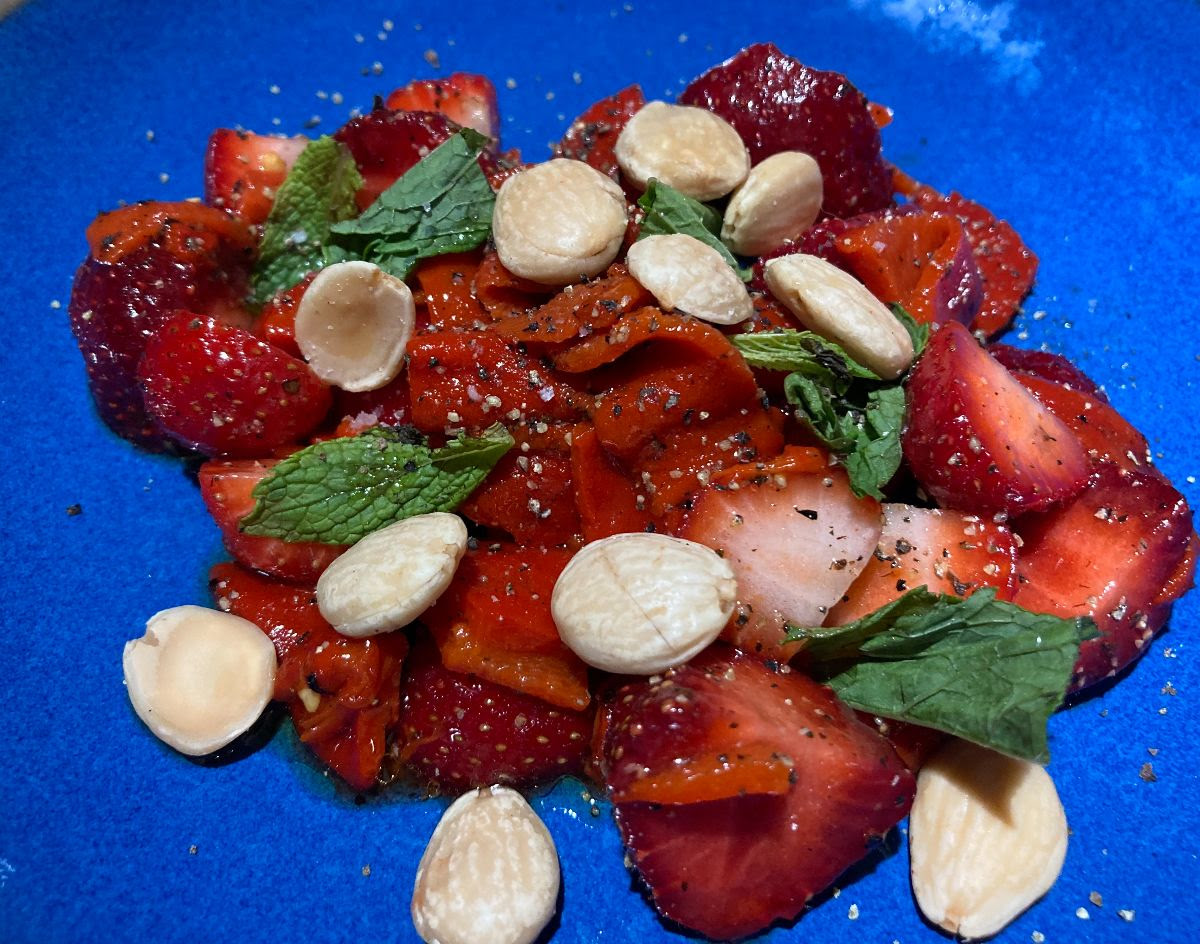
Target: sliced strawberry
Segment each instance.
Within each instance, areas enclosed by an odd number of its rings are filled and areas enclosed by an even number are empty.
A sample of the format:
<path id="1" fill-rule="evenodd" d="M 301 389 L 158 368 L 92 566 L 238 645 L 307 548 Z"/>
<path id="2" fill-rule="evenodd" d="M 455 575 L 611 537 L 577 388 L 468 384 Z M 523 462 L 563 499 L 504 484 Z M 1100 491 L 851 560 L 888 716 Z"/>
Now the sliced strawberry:
<path id="1" fill-rule="evenodd" d="M 1087 480 L 1087 457 L 1077 437 L 995 360 L 959 322 L 949 322 L 936 332 L 908 379 L 909 417 L 903 437 L 904 454 L 916 479 L 940 504 L 968 512 L 1016 514 L 1023 511 L 1043 509 L 1078 493 Z"/>
<path id="2" fill-rule="evenodd" d="M 839 218 L 886 207 L 892 203 L 892 176 L 881 154 L 881 137 L 865 97 L 840 73 L 811 69 L 769 43 L 751 45 L 693 81 L 678 98 L 681 104 L 705 107 L 731 123 L 748 147 L 753 164 L 781 151 L 798 150 L 811 154 L 818 161 L 824 181 L 824 213 Z"/>
<path id="3" fill-rule="evenodd" d="M 592 723 L 591 713 L 567 711 L 500 685 L 445 669 L 432 645 L 414 648 L 404 685 L 400 724 L 404 740 L 399 759 L 418 777 L 454 794 L 474 785 L 544 783 L 563 775 L 580 773 Z"/>
<path id="4" fill-rule="evenodd" d="M 1170 601 L 1159 596 L 1187 556 L 1193 536 L 1191 512 L 1184 498 L 1153 468 L 1129 470 L 1107 462 L 1100 462 L 1085 491 L 1063 508 L 1022 518 L 1014 525 L 1024 543 L 1018 560 L 1019 587 L 1013 601 L 1029 610 L 1063 616 L 1091 615 L 1102 635 L 1082 645 L 1071 688 L 1076 691 L 1113 675 L 1142 653 L 1167 616 Z"/>
<path id="5" fill-rule="evenodd" d="M 314 582 L 324 570 L 345 548 L 340 546 L 306 542 L 286 542 L 277 538 L 244 534 L 239 527 L 240 521 L 253 510 L 255 503 L 252 493 L 254 488 L 276 463 L 269 460 L 212 460 L 201 465 L 198 476 L 201 495 L 206 507 L 220 529 L 225 546 L 232 556 L 247 567 L 284 579 L 303 583 Z"/>
<path id="6" fill-rule="evenodd" d="M 286 137 L 261 135 L 239 130 L 217 129 L 210 137 L 205 159 L 204 201 L 208 205 L 224 209 L 250 224 L 257 224 L 265 221 L 274 202 L 275 192 L 285 179 L 289 170 L 309 142 L 305 136 Z"/>
<path id="7" fill-rule="evenodd" d="M 917 185 L 908 195 L 914 204 L 930 212 L 952 216 L 964 225 L 967 239 L 971 242 L 983 282 L 984 297 L 978 313 L 970 325 L 972 330 L 995 336 L 1006 327 L 1018 311 L 1021 303 L 1032 287 L 1039 262 L 1010 224 L 995 217 L 989 210 L 955 193 L 943 196 L 929 187 Z"/>
<path id="8" fill-rule="evenodd" d="M 574 120 L 554 150 L 554 156 L 584 161 L 594 168 L 616 180 L 620 177 L 615 151 L 616 141 L 631 117 L 644 106 L 645 100 L 641 87 L 632 85 L 611 96 L 595 103 Z"/>
<path id="9" fill-rule="evenodd" d="M 308 287 L 316 276 L 315 272 L 307 275 L 297 284 L 276 294 L 263 306 L 252 328 L 254 334 L 262 340 L 297 358 L 302 357 L 295 335 L 295 317 L 300 302 Z"/>
<path id="10" fill-rule="evenodd" d="M 549 369 L 491 332 L 466 332 L 440 331 L 413 338 L 408 347 L 409 364 L 407 374 L 413 410 L 413 423 L 424 432 L 439 433 L 448 425 L 478 431 L 498 422 L 514 425 L 526 420 L 575 420 L 580 414 L 580 396 Z"/>
<path id="11" fill-rule="evenodd" d="M 549 608 L 555 582 L 572 555 L 570 551 L 522 547 L 509 544 L 495 543 L 469 550 L 460 563 L 450 586 L 422 619 L 430 629 L 439 648 L 443 665 L 452 671 L 476 676 L 569 710 L 582 711 L 590 702 L 586 666 L 562 643 Z"/>
<path id="12" fill-rule="evenodd" d="M 333 400 L 328 388 L 315 377 L 304 362 L 254 337 L 247 331 L 184 312 L 162 326 L 147 343 L 138 371 L 147 409 L 161 427 L 183 445 L 209 455 L 240 457 L 262 456 L 311 432 L 324 418 Z"/>
<path id="13" fill-rule="evenodd" d="M 258 624 L 274 641 L 280 659 L 273 697 L 287 705 L 301 740 L 327 765 L 354 789 L 362 792 L 374 786 L 382 769 L 389 734 L 398 723 L 402 666 L 409 644 L 402 633 L 389 633 L 365 639 L 353 639 L 338 634 L 320 615 L 312 586 L 297 589 L 263 577 L 232 564 L 219 564 L 209 573 L 213 596 L 220 607 Z"/>
<path id="14" fill-rule="evenodd" d="M 1020 348 L 1001 343 L 991 343 L 987 348 L 994 358 L 1014 374 L 1029 374 L 1108 402 L 1108 398 L 1098 385 L 1079 368 L 1064 356 L 1050 352 Z"/>
<path id="15" fill-rule="evenodd" d="M 710 938 L 723 940 L 748 936 L 778 920 L 796 917 L 808 900 L 868 852 L 871 841 L 887 832 L 905 815 L 913 797 L 915 782 L 890 746 L 829 691 L 796 671 L 774 669 L 744 654 L 714 647 L 686 666 L 669 671 L 661 681 L 631 684 L 618 696 L 605 739 L 604 758 L 616 804 L 616 820 L 634 864 L 663 915 Z"/>
<path id="16" fill-rule="evenodd" d="M 254 241 L 245 225 L 212 208 L 186 203 L 146 203 L 102 215 L 88 231 L 93 252 L 77 271 L 69 306 L 70 323 L 85 362 L 90 390 L 101 418 L 114 432 L 141 447 L 155 451 L 177 449 L 176 443 L 155 426 L 146 412 L 136 368 L 150 336 L 181 307 L 246 325 L 250 317 L 241 304 L 245 294 Z"/>
<path id="17" fill-rule="evenodd" d="M 1145 438 L 1102 398 L 1092 393 L 1070 388 L 1034 375 L 1016 373 L 1015 377 L 1048 409 L 1075 433 L 1091 461 L 1108 460 L 1130 470 L 1152 464 L 1149 445 Z"/>
<path id="18" fill-rule="evenodd" d="M 500 124 L 496 91 L 491 81 L 485 76 L 473 73 L 455 72 L 444 78 L 413 81 L 389 94 L 384 105 L 393 110 L 440 113 L 461 127 L 469 127 L 493 139 L 499 138 Z"/>
<path id="19" fill-rule="evenodd" d="M 478 524 L 502 530 L 522 544 L 535 547 L 565 545 L 576 541 L 581 529 L 580 517 L 576 504 L 570 457 L 549 451 L 514 452 L 505 456 L 459 509 L 465 516 Z"/>
<path id="20" fill-rule="evenodd" d="M 997 587 L 999 599 L 1010 600 L 1016 586 L 1015 564 L 1018 550 L 1012 533 L 1006 526 L 951 510 L 927 509 L 896 503 L 882 504 L 882 532 L 871 560 L 827 618 L 827 625 L 843 625 L 871 613 L 912 589 L 925 585 L 931 592 L 965 597 L 981 586 Z"/>
<path id="21" fill-rule="evenodd" d="M 787 620 L 803 626 L 819 626 L 870 560 L 881 533 L 879 504 L 870 498 L 855 498 L 843 471 L 832 468 L 821 471 L 775 476 L 766 482 L 733 488 L 711 488 L 698 496 L 680 535 L 715 549 L 731 564 L 738 581 L 739 605 L 725 636 L 741 648 L 768 658 L 780 655 Z"/>
<path id="22" fill-rule="evenodd" d="M 367 114 L 353 119 L 335 133 L 334 137 L 348 147 L 365 182 L 357 195 L 359 210 L 365 209 L 386 189 L 420 160 L 454 133 L 456 126 L 443 115 L 431 112 L 399 111 L 377 108 Z"/>

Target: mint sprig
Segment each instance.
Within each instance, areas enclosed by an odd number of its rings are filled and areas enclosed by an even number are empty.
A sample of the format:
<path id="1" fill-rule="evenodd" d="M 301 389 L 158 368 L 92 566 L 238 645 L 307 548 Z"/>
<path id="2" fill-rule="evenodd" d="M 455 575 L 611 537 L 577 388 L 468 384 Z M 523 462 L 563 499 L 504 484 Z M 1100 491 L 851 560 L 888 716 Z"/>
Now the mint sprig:
<path id="1" fill-rule="evenodd" d="M 419 261 L 438 255 L 465 251 L 483 244 L 490 232 L 495 196 L 476 158 L 489 145 L 490 139 L 466 127 L 455 133 L 399 178 L 356 219 L 341 221 L 331 227 L 330 260 L 351 258 L 369 261 L 398 278 L 406 278 Z"/>
<path id="2" fill-rule="evenodd" d="M 1017 757 L 1044 764 L 1050 759 L 1045 724 L 1064 698 L 1082 642 L 1097 635 L 1091 618 L 1066 619 L 1032 612 L 995 598 L 994 588 L 983 588 L 966 598 L 932 593 L 922 586 L 861 619 L 842 627 L 804 628 L 790 625 L 786 641 L 804 641 L 812 675 L 832 688 L 846 704 L 866 712 L 931 727 Z"/>
<path id="3" fill-rule="evenodd" d="M 719 252 L 744 281 L 749 281 L 752 275 L 750 268 L 741 266 L 728 248 L 719 238 L 722 222 L 721 215 L 713 208 L 689 197 L 659 180 L 652 178 L 638 204 L 645 212 L 639 231 L 639 239 L 654 235 L 667 235 L 680 234 L 692 236 Z"/>
<path id="4" fill-rule="evenodd" d="M 337 545 L 352 544 L 373 531 L 404 518 L 437 511 L 452 511 L 474 491 L 504 454 L 511 448 L 515 440 L 498 424 L 477 437 L 461 435 L 439 449 L 413 442 L 396 430 L 378 427 L 357 436 L 334 439 L 308 446 L 281 461 L 254 487 L 255 508 L 239 523 L 243 533 L 277 538 L 290 542 L 317 542 Z"/>
<path id="5" fill-rule="evenodd" d="M 295 285 L 306 274 L 326 264 L 325 254 L 332 224 L 353 217 L 356 211 L 355 196 L 363 181 L 348 149 L 333 138 L 325 136 L 310 143 L 299 156 L 277 192 L 274 203 L 265 223 L 257 262 L 251 277 L 251 301 L 261 305 L 279 291 Z"/>

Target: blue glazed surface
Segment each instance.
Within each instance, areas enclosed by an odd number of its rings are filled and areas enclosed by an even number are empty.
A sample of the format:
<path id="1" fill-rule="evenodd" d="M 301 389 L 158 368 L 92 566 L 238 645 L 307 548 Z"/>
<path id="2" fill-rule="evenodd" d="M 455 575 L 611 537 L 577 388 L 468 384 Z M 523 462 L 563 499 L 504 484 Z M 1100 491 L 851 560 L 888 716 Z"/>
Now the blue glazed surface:
<path id="1" fill-rule="evenodd" d="M 120 648 L 158 608 L 206 600 L 205 569 L 222 554 L 218 535 L 177 463 L 142 455 L 106 433 L 92 411 L 64 310 L 89 220 L 122 200 L 197 195 L 206 135 L 220 125 L 297 134 L 316 115 L 324 132 L 408 78 L 440 74 L 423 54 L 436 50 L 441 74 L 460 69 L 487 72 L 499 85 L 506 143 L 537 159 L 586 104 L 635 80 L 658 98 L 751 41 L 770 39 L 812 65 L 839 70 L 897 114 L 884 136 L 887 156 L 922 180 L 975 198 L 1012 222 L 1043 260 L 1037 290 L 1008 340 L 1067 353 L 1106 387 L 1117 407 L 1148 435 L 1162 468 L 1196 506 L 1200 456 L 1197 428 L 1196 239 L 1200 5 L 1174 0 L 1142 8 L 1118 2 L 853 0 L 843 3 L 672 4 L 661 2 L 495 6 L 442 2 L 114 4 L 35 0 L 0 22 L 0 304 L 4 325 L 0 436 L 5 553 L 0 664 L 5 682 L 0 752 L 0 941 L 412 941 L 407 907 L 416 862 L 441 806 L 390 799 L 355 806 L 307 763 L 287 732 L 244 762 L 206 770 L 162 748 L 133 717 L 120 681 Z M 997 939 L 1004 942 L 1183 942 L 1199 937 L 1200 754 L 1195 735 L 1200 674 L 1200 594 L 1177 605 L 1170 630 L 1120 684 L 1052 720 L 1053 773 L 1073 829 L 1065 870 L 1054 890 Z M 685 941 L 658 921 L 629 878 L 606 806 L 595 818 L 572 783 L 535 800 L 561 850 L 565 899 L 554 942 Z M 933 942 L 945 940 L 914 913 L 902 830 L 894 853 L 769 941 Z M 1151 761 L 1157 781 L 1138 776 Z"/>

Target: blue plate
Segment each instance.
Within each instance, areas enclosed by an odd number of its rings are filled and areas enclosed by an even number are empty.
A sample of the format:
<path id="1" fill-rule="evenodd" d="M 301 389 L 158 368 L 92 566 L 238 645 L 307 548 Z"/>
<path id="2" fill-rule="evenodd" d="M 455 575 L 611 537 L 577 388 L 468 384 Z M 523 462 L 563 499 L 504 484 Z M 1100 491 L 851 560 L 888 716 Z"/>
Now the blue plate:
<path id="1" fill-rule="evenodd" d="M 3 721 L 0 736 L 0 939 L 7 941 L 414 941 L 407 908 L 416 864 L 441 804 L 377 798 L 357 806 L 309 764 L 286 732 L 242 763 L 204 769 L 163 748 L 134 718 L 121 683 L 120 649 L 158 608 L 206 600 L 206 566 L 223 555 L 217 533 L 178 463 L 143 455 L 108 434 L 93 414 L 65 310 L 74 269 L 86 253 L 82 232 L 97 211 L 140 198 L 180 199 L 200 192 L 204 143 L 213 127 L 238 126 L 269 132 L 333 131 L 351 111 L 410 79 L 461 70 L 487 72 L 499 86 L 506 142 L 535 160 L 588 103 L 634 81 L 659 98 L 747 43 L 768 38 L 812 65 L 840 70 L 897 116 L 884 135 L 887 156 L 922 180 L 973 197 L 1011 221 L 1042 259 L 1039 284 L 1009 340 L 1064 352 L 1105 385 L 1116 406 L 1149 436 L 1159 464 L 1196 506 L 1200 453 L 1195 415 L 1200 374 L 1196 321 L 1198 4 L 1168 0 L 1141 12 L 1115 0 L 851 0 L 845 3 L 674 4 L 652 0 L 514 5 L 434 2 L 125 4 L 36 0 L 0 21 L 0 307 L 4 320 L 0 493 L 4 496 Z M 1200 691 L 1199 594 L 1177 605 L 1170 630 L 1120 684 L 1052 720 L 1052 767 L 1073 831 L 1064 873 L 1052 892 L 997 938 L 1003 942 L 1192 942 L 1200 936 L 1197 856 L 1200 815 L 1195 699 Z M 657 919 L 629 877 L 606 805 L 593 812 L 573 782 L 535 799 L 561 850 L 565 893 L 554 942 L 685 941 Z M 894 852 L 769 941 L 937 942 L 945 939 L 917 916 L 909 890 L 903 829 Z"/>

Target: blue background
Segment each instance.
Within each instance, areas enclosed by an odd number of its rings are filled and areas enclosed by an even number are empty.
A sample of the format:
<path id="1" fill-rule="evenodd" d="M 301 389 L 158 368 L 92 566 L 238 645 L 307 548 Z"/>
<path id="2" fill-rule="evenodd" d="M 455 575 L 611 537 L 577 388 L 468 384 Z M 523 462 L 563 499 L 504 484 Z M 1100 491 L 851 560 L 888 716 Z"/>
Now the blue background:
<path id="1" fill-rule="evenodd" d="M 97 211 L 140 198 L 179 199 L 200 193 L 204 142 L 218 125 L 297 134 L 315 116 L 325 132 L 407 79 L 461 69 L 487 72 L 499 87 L 506 142 L 538 160 L 574 115 L 595 99 L 637 80 L 651 97 L 670 97 L 687 80 L 751 41 L 770 39 L 812 65 L 844 71 L 870 96 L 897 111 L 884 137 L 887 156 L 925 182 L 962 191 L 1011 220 L 1043 260 L 1037 290 L 1008 340 L 1067 353 L 1105 385 L 1114 403 L 1148 434 L 1161 468 L 1198 504 L 1196 287 L 1200 4 L 1175 0 L 1147 5 L 1114 2 L 855 0 L 845 3 L 535 3 L 116 3 L 36 0 L 0 22 L 0 459 L 5 549 L 0 617 L 0 941 L 414 940 L 407 908 L 416 863 L 440 804 L 377 798 L 358 808 L 304 760 L 287 731 L 246 761 L 205 770 L 160 747 L 132 715 L 121 683 L 120 648 L 158 608 L 205 600 L 205 569 L 222 554 L 217 533 L 177 463 L 140 454 L 108 434 L 93 415 L 65 310 L 74 268 L 86 253 L 82 231 Z M 1195 941 L 1200 934 L 1197 700 L 1200 694 L 1199 594 L 1177 606 L 1170 630 L 1120 685 L 1052 720 L 1052 767 L 1073 831 L 1064 873 L 1054 890 L 999 938 L 1005 942 L 1156 942 Z M 557 942 L 676 941 L 632 886 L 606 806 L 594 817 L 573 783 L 535 801 L 559 844 L 565 880 Z M 772 939 L 914 943 L 944 940 L 914 913 L 902 833 L 896 853 Z M 1149 760 L 1158 781 L 1138 777 Z"/>

